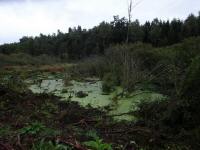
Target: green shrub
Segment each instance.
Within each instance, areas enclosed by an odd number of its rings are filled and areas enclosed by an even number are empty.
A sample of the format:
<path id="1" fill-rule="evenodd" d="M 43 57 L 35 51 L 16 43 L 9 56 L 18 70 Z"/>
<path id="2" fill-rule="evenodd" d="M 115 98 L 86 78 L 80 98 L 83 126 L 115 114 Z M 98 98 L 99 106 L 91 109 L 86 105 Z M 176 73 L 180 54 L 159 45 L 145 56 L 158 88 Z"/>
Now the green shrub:
<path id="1" fill-rule="evenodd" d="M 27 135 L 36 135 L 40 136 L 38 135 L 45 137 L 51 136 L 55 136 L 60 134 L 60 131 L 55 130 L 50 128 L 48 128 L 42 124 L 38 122 L 33 122 L 35 123 L 31 123 L 31 124 L 24 127 L 18 130 L 19 135 L 20 134 Z"/>
<path id="2" fill-rule="evenodd" d="M 93 56 L 95 57 L 88 58 L 84 60 L 83 60 L 76 65 L 70 68 L 69 72 L 70 72 L 74 75 L 72 76 L 81 77 L 97 77 L 102 78 L 104 73 L 105 72 L 107 68 L 105 59 L 104 58 L 100 56 L 97 57 Z"/>
<path id="3" fill-rule="evenodd" d="M 109 71 L 112 75 L 112 76 L 116 78 L 118 83 L 126 90 L 129 91 L 134 90 L 135 86 L 139 83 L 144 82 L 148 80 L 151 80 L 152 76 L 151 74 L 152 69 L 154 69 L 158 60 L 157 56 L 153 53 L 153 49 L 150 45 L 141 43 L 138 43 L 134 44 L 128 44 L 118 45 L 110 48 L 106 50 L 106 59 L 107 57 Z M 105 90 L 107 87 L 109 86 L 105 86 Z"/>
<path id="4" fill-rule="evenodd" d="M 112 150 L 112 148 L 111 144 L 105 143 L 103 143 L 103 140 L 98 137 L 97 136 L 94 140 L 90 141 L 84 142 L 84 146 L 85 145 L 88 147 L 93 149 L 94 150 Z"/>
<path id="5" fill-rule="evenodd" d="M 200 56 L 198 56 L 193 59 L 192 58 L 192 62 L 191 64 L 187 70 L 185 78 L 183 81 L 181 87 L 182 85 L 182 92 L 183 96 L 189 98 L 187 99 L 191 99 L 195 100 L 199 99 L 200 95 L 200 86 L 199 88 L 200 82 Z"/>
<path id="6" fill-rule="evenodd" d="M 33 123 L 25 127 L 21 128 L 18 132 L 21 134 L 26 134 L 37 135 L 38 134 L 45 129 L 45 126 L 43 124 L 36 122 L 34 123 Z"/>
<path id="7" fill-rule="evenodd" d="M 118 83 L 118 81 L 116 77 L 110 73 L 108 73 L 104 75 L 102 85 L 102 91 L 105 93 L 109 93 L 113 90 L 116 85 L 118 85 L 117 81 Z"/>

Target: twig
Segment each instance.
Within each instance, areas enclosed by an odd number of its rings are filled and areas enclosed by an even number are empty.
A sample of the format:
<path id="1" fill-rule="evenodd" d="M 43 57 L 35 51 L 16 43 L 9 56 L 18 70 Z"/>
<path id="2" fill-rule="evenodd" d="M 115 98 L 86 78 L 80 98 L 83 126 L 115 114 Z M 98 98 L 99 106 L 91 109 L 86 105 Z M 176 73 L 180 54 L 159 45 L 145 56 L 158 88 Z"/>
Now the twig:
<path id="1" fill-rule="evenodd" d="M 87 122 L 91 122 L 89 123 L 93 122 L 97 122 L 99 120 L 87 120 L 83 119 L 79 121 L 79 122 L 71 124 L 72 125 L 80 125 L 84 124 L 84 125 L 88 126 Z"/>
<path id="2" fill-rule="evenodd" d="M 107 115 L 104 117 L 116 117 L 120 116 L 133 114 L 133 112 L 127 112 L 129 113 L 124 113 L 111 115 Z"/>
<path id="3" fill-rule="evenodd" d="M 109 133 L 107 131 L 107 134 L 115 134 L 122 133 L 126 133 L 139 132 L 145 132 L 149 134 L 151 133 L 151 130 L 150 130 L 146 128 L 138 127 L 136 128 L 130 129 L 130 128 L 123 130 L 114 131 L 110 131 Z"/>
<path id="4" fill-rule="evenodd" d="M 22 149 L 20 150 L 25 150 L 22 145 L 21 142 L 20 134 L 18 134 L 17 137 L 17 145 Z"/>

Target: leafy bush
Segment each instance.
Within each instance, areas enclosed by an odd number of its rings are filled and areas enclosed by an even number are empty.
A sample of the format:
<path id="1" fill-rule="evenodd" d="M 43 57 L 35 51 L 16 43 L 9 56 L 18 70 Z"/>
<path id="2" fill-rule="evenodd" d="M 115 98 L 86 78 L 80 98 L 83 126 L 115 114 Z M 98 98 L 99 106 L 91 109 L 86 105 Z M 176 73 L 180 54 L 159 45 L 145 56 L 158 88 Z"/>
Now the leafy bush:
<path id="1" fill-rule="evenodd" d="M 94 149 L 95 150 L 112 150 L 112 148 L 111 144 L 105 143 L 103 143 L 103 140 L 98 137 L 100 136 L 98 136 L 96 131 L 95 130 L 92 130 L 88 131 L 85 135 L 88 137 L 92 139 L 92 140 L 85 142 L 83 144 L 90 148 Z"/>
<path id="2" fill-rule="evenodd" d="M 81 77 L 98 77 L 102 78 L 104 73 L 106 69 L 107 68 L 105 59 L 103 57 L 99 56 L 93 56 L 95 57 L 88 58 L 84 60 L 83 60 L 76 65 L 70 68 L 69 72 L 71 72 L 74 76 Z"/>
<path id="3" fill-rule="evenodd" d="M 95 150 L 112 150 L 112 148 L 111 144 L 103 143 L 103 140 L 98 137 L 97 136 L 94 140 L 90 141 L 84 142 L 84 146 L 85 144 L 86 146 Z"/>
<path id="4" fill-rule="evenodd" d="M 183 96 L 194 100 L 199 99 L 200 93 L 200 87 L 199 89 L 200 81 L 200 56 L 198 56 L 193 59 L 192 58 L 192 62 L 190 66 L 188 67 L 185 78 L 183 81 L 182 86 L 183 90 L 182 91 Z"/>
<path id="5" fill-rule="evenodd" d="M 151 46 L 147 44 L 137 43 L 136 44 L 132 44 L 128 45 L 127 44 L 119 45 L 112 47 L 106 50 L 106 56 L 108 63 L 109 72 L 113 75 L 110 75 L 114 77 L 118 80 L 117 81 L 125 90 L 130 91 L 134 89 L 137 84 L 143 82 L 147 81 L 151 79 L 151 70 L 155 67 L 158 60 L 156 59 L 158 59 L 154 54 Z"/>
<path id="6" fill-rule="evenodd" d="M 102 86 L 102 91 L 105 93 L 109 93 L 113 90 L 114 86 L 118 85 L 118 83 L 116 82 L 118 82 L 116 77 L 111 74 L 112 73 L 108 73 L 104 75 Z"/>

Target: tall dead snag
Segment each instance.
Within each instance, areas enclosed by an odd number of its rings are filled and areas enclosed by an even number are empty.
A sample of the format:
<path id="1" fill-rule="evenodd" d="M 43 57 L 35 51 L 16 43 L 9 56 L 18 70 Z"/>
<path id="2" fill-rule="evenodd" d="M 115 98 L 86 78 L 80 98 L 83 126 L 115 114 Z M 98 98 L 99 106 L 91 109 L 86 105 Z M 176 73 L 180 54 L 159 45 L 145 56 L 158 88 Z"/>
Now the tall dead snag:
<path id="1" fill-rule="evenodd" d="M 128 23 L 127 27 L 128 25 L 127 36 L 126 43 L 130 42 L 129 41 L 130 28 L 131 24 L 132 12 L 135 7 L 140 4 L 143 0 L 141 0 L 137 2 L 133 5 L 133 0 L 127 0 L 128 8 Z"/>
<path id="2" fill-rule="evenodd" d="M 129 37 L 130 27 L 132 15 L 130 14 L 132 14 L 133 2 L 132 0 L 128 0 L 128 25 L 127 36 L 126 43 L 130 42 L 129 41 Z"/>

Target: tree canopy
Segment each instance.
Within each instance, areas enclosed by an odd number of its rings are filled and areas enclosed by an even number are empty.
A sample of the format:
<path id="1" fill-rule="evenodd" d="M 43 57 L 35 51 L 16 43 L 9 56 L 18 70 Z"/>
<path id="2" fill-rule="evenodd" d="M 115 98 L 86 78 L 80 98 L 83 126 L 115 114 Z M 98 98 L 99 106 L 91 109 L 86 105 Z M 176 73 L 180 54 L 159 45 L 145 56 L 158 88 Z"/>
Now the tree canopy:
<path id="1" fill-rule="evenodd" d="M 179 19 L 174 19 L 171 21 L 164 21 L 157 19 L 157 18 L 150 22 L 148 21 L 142 24 L 137 20 L 130 22 L 125 17 L 121 18 L 118 16 L 114 16 L 114 20 L 110 22 L 101 22 L 99 25 L 87 30 L 80 26 L 72 28 L 69 28 L 68 33 L 64 33 L 59 30 L 55 33 L 51 35 L 45 35 L 41 34 L 36 37 L 28 37 L 26 36 L 22 37 L 18 43 L 6 44 L 0 46 L 0 53 L 8 54 L 12 53 L 21 52 L 30 54 L 36 56 L 43 54 L 59 57 L 62 59 L 68 59 L 72 60 L 79 59 L 90 56 L 90 55 L 103 54 L 105 53 L 105 49 L 111 45 L 125 43 L 127 40 L 127 32 L 129 32 L 129 38 L 128 43 L 134 43 L 140 41 L 140 42 L 149 43 L 156 47 L 171 45 L 182 41 L 183 39 L 194 36 L 200 36 L 200 12 L 198 16 L 192 15 L 194 14 L 189 15 L 187 19 L 183 21 Z"/>

